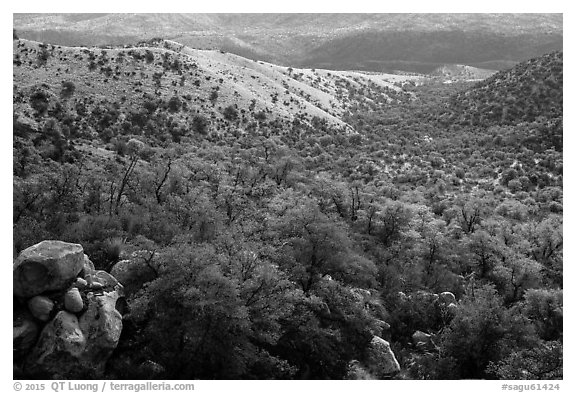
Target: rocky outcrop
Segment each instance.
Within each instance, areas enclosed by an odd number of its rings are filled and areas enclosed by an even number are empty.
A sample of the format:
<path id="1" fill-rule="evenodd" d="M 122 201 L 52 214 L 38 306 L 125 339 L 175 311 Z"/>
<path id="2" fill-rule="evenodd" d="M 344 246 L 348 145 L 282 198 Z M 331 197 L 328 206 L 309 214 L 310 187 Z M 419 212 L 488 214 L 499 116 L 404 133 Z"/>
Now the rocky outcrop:
<path id="1" fill-rule="evenodd" d="M 77 378 L 83 375 L 79 372 L 82 368 L 79 362 L 86 346 L 86 337 L 80 328 L 78 318 L 73 314 L 66 311 L 60 311 L 53 320 L 48 323 L 43 329 L 38 342 L 29 358 L 31 363 L 28 366 L 33 373 L 49 375 L 56 379 Z"/>
<path id="2" fill-rule="evenodd" d="M 123 286 L 108 272 L 96 270 L 80 245 L 54 241 L 44 241 L 23 251 L 14 262 L 13 269 L 14 293 L 14 353 L 15 369 L 19 369 L 25 377 L 36 377 L 62 379 L 81 379 L 101 377 L 108 359 L 118 344 L 122 328 L 122 315 L 116 310 L 116 304 L 123 299 Z"/>
<path id="3" fill-rule="evenodd" d="M 371 341 L 368 348 L 368 360 L 367 360 L 369 372 L 378 379 L 388 378 L 394 375 L 400 371 L 400 366 L 388 342 L 380 337 L 374 336 Z"/>
<path id="4" fill-rule="evenodd" d="M 69 285 L 78 275 L 83 268 L 84 255 L 82 246 L 78 244 L 65 243 L 60 241 L 44 241 L 22 251 L 13 266 L 13 292 L 15 296 L 29 298 L 43 293 L 49 291 L 57 291 Z"/>

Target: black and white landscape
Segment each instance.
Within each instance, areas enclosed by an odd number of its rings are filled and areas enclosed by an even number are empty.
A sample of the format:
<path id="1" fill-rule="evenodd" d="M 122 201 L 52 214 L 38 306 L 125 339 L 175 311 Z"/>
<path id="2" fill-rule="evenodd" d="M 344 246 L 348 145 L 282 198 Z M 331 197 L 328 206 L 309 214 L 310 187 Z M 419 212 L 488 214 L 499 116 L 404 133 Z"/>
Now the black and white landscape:
<path id="1" fill-rule="evenodd" d="M 13 14 L 13 235 L 14 379 L 506 379 L 563 379 L 563 22 L 561 14 Z"/>

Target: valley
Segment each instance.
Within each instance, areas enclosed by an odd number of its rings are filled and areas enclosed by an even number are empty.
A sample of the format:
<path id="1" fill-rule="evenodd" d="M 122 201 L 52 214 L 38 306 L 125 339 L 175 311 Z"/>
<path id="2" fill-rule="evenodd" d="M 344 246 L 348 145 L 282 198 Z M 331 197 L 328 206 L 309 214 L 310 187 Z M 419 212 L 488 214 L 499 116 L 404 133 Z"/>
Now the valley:
<path id="1" fill-rule="evenodd" d="M 97 46 L 64 46 L 13 37 L 13 229 L 14 279 L 14 378 L 123 379 L 418 379 L 563 379 L 563 53 L 549 50 L 522 61 L 520 55 L 503 69 L 432 59 L 426 73 L 395 69 L 385 72 L 352 63 L 328 55 L 330 67 L 314 67 L 319 62 L 277 65 L 272 59 L 247 58 L 221 48 L 195 48 L 185 40 L 155 38 Z M 223 16 L 167 16 L 175 34 L 185 25 L 213 39 L 219 20 L 263 30 L 306 22 L 304 17 L 234 20 Z M 51 289 L 37 273 L 40 290 L 25 279 L 27 265 L 43 247 L 73 260 L 76 270 Z M 57 21 L 98 37 L 101 18 L 112 22 L 121 16 L 92 15 L 21 17 L 22 31 Z M 125 15 L 121 32 L 109 27 L 116 37 L 141 34 L 137 27 L 158 17 Z M 77 336 L 88 340 L 70 350 L 69 337 L 51 332 L 59 321 L 78 325 Z M 337 19 L 326 18 L 313 34 L 341 29 L 344 42 L 351 37 Z M 105 300 L 111 302 L 105 325 L 93 316 Z M 558 20 L 554 16 L 533 16 L 549 28 L 555 30 Z M 107 339 L 92 348 L 95 332 Z M 458 18 L 441 20 L 461 26 Z M 537 34 L 527 26 L 519 33 Z M 376 15 L 371 24 L 385 23 Z"/>

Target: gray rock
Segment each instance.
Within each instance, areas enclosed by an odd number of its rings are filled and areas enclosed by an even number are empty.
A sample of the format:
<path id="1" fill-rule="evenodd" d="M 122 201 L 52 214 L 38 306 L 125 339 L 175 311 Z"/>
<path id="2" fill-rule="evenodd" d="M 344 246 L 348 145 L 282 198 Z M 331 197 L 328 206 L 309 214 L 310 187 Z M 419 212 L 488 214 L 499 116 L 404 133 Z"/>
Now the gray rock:
<path id="1" fill-rule="evenodd" d="M 34 317 L 44 322 L 50 320 L 50 314 L 54 307 L 54 302 L 46 296 L 35 296 L 27 301 L 28 308 Z"/>
<path id="2" fill-rule="evenodd" d="M 57 379 L 62 379 L 78 377 L 82 375 L 82 364 L 78 361 L 81 359 L 86 347 L 86 338 L 79 325 L 79 322 L 76 316 L 66 311 L 60 311 L 53 320 L 48 323 L 43 329 L 37 344 L 28 360 L 29 362 L 29 369 L 33 372 L 47 373 Z"/>
<path id="3" fill-rule="evenodd" d="M 87 339 L 87 343 L 83 359 L 85 363 L 92 364 L 97 373 L 103 373 L 106 361 L 116 347 L 118 343 L 122 329 L 122 317 L 115 307 L 119 296 L 117 292 L 105 292 L 101 295 L 96 295 L 92 293 L 88 293 L 87 298 L 87 309 L 84 314 L 80 317 L 79 324 Z"/>
<path id="4" fill-rule="evenodd" d="M 119 261 L 115 263 L 110 272 L 113 276 L 123 283 L 123 278 L 129 278 L 128 276 L 130 272 L 131 268 L 131 265 L 135 265 L 137 261 L 133 261 L 128 259 L 124 259 Z"/>
<path id="5" fill-rule="evenodd" d="M 390 326 L 387 322 L 380 320 L 377 321 L 377 322 L 380 328 L 384 331 L 386 331 L 390 330 L 391 327 Z"/>
<path id="6" fill-rule="evenodd" d="M 98 282 L 94 282 L 91 284 L 89 284 L 89 287 L 94 290 L 101 290 L 105 287 L 104 286 L 102 283 Z"/>
<path id="7" fill-rule="evenodd" d="M 118 284 L 119 286 L 119 282 L 114 276 L 107 272 L 102 270 L 96 270 L 93 277 L 94 278 L 94 282 L 100 282 L 103 286 L 104 287 L 110 289 L 114 289 Z"/>
<path id="8" fill-rule="evenodd" d="M 47 240 L 30 247 L 22 251 L 16 260 L 13 265 L 13 292 L 15 296 L 26 298 L 32 297 L 41 294 L 46 291 L 59 290 L 65 289 L 76 277 L 82 269 L 84 256 L 82 246 L 78 244 L 67 243 L 59 241 Z"/>
<path id="9" fill-rule="evenodd" d="M 454 294 L 450 292 L 443 292 L 439 294 L 439 299 L 443 304 L 448 305 L 451 303 L 456 303 L 456 299 Z"/>
<path id="10" fill-rule="evenodd" d="M 80 277 L 79 276 L 76 280 L 76 281 L 74 284 L 75 287 L 79 289 L 85 289 L 88 285 L 88 284 L 86 280 Z"/>
<path id="11" fill-rule="evenodd" d="M 413 344 L 417 346 L 422 345 L 429 345 L 431 342 L 431 335 L 420 331 L 416 331 L 412 336 L 412 340 Z"/>
<path id="12" fill-rule="evenodd" d="M 64 306 L 68 312 L 69 311 L 73 313 L 77 313 L 83 310 L 83 306 L 84 307 L 82 298 L 78 288 L 72 288 L 64 295 Z"/>
<path id="13" fill-rule="evenodd" d="M 374 336 L 371 341 L 368 348 L 368 364 L 369 372 L 377 378 L 386 378 L 392 376 L 400 371 L 400 366 L 388 342 L 380 337 Z"/>
<path id="14" fill-rule="evenodd" d="M 45 326 L 35 347 L 28 359 L 28 370 L 39 375 L 49 375 L 53 378 L 60 379 L 77 379 L 96 378 L 102 376 L 108 359 L 112 352 L 117 346 L 122 328 L 122 317 L 114 307 L 119 295 L 113 291 L 97 295 L 89 292 L 87 302 L 87 310 L 78 318 L 73 314 L 67 311 L 60 311 L 53 320 Z"/>
<path id="15" fill-rule="evenodd" d="M 92 282 L 92 278 L 95 271 L 95 269 L 94 265 L 87 255 L 83 255 L 83 264 L 82 269 L 80 273 L 80 277 L 86 280 L 89 286 Z"/>
<path id="16" fill-rule="evenodd" d="M 13 319 L 13 349 L 15 353 L 25 353 L 33 347 L 37 339 L 39 332 L 39 328 L 32 315 L 26 311 L 19 309 L 14 310 Z"/>
<path id="17" fill-rule="evenodd" d="M 386 322 L 382 320 L 376 320 L 374 324 L 374 327 L 369 329 L 370 333 L 373 335 L 382 337 L 383 336 L 388 333 L 390 329 L 390 325 Z"/>
<path id="18" fill-rule="evenodd" d="M 99 270 L 94 273 L 93 278 L 92 288 L 96 290 L 100 283 L 101 287 L 97 289 L 101 289 L 108 292 L 113 291 L 117 292 L 119 297 L 124 297 L 124 288 L 122 284 L 112 275 L 105 271 Z"/>
<path id="19" fill-rule="evenodd" d="M 111 273 L 125 288 L 126 294 L 131 294 L 136 292 L 143 287 L 145 283 L 153 280 L 157 277 L 155 273 L 144 261 L 137 259 L 132 260 L 121 260 L 113 266 Z"/>

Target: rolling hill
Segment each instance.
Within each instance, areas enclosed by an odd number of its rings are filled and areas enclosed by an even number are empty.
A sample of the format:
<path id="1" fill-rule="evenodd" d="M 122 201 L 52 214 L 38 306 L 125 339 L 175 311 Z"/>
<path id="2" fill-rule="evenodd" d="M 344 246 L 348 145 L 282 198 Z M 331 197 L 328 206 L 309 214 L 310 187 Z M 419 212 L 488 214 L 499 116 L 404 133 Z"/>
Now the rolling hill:
<path id="1" fill-rule="evenodd" d="M 129 131 L 164 138 L 163 131 L 168 129 L 175 139 L 191 133 L 192 124 L 204 124 L 201 131 L 223 134 L 228 129 L 264 132 L 272 125 L 286 133 L 296 124 L 307 126 L 321 122 L 330 127 L 351 132 L 352 128 L 342 120 L 344 114 L 354 108 L 363 107 L 368 108 L 393 101 L 410 99 L 411 95 L 402 88 L 406 85 L 416 83 L 424 78 L 417 76 L 291 68 L 248 59 L 221 51 L 191 49 L 173 41 L 153 40 L 144 46 L 106 48 L 66 47 L 25 40 L 14 40 L 14 109 L 17 116 L 17 124 L 26 124 L 32 131 L 45 128 L 46 116 L 58 119 L 62 126 L 72 132 L 90 139 L 97 133 L 106 141 Z"/>
<path id="2" fill-rule="evenodd" d="M 472 88 L 464 92 L 459 93 L 452 98 L 450 105 L 455 117 L 467 122 L 489 124 L 514 124 L 534 121 L 539 117 L 550 119 L 561 117 L 563 109 L 563 52 L 554 52 L 522 63 L 508 70 L 500 72 L 478 83 Z"/>

